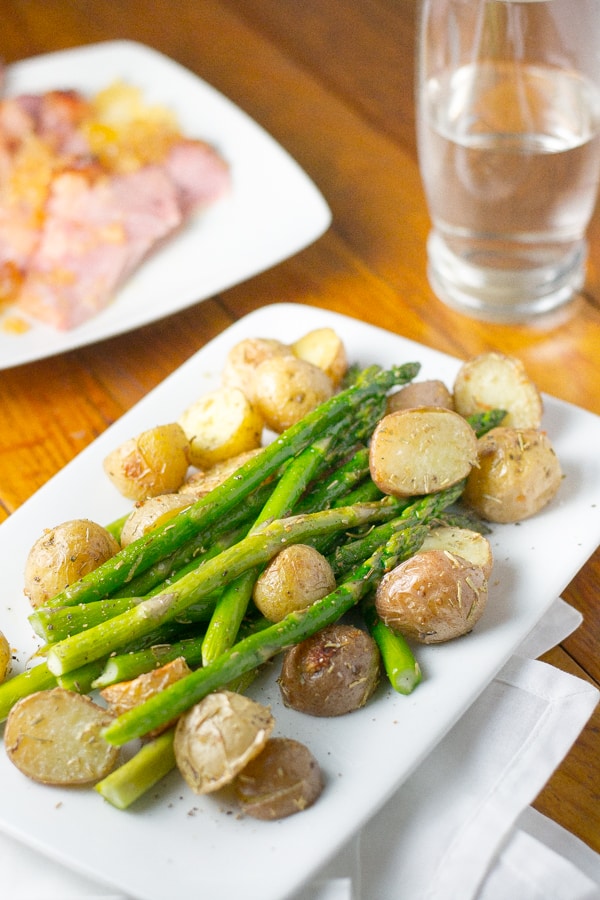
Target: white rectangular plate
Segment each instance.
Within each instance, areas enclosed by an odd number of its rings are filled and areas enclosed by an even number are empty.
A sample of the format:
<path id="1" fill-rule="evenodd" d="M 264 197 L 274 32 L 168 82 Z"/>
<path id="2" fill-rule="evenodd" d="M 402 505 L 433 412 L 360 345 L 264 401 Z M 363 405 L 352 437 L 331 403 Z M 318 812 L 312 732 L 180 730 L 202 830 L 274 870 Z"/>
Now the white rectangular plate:
<path id="1" fill-rule="evenodd" d="M 229 814 L 218 797 L 195 797 L 175 774 L 130 811 L 118 812 L 91 790 L 69 790 L 43 787 L 25 779 L 0 751 L 0 828 L 51 857 L 141 900 L 163 900 L 167 897 L 209 897 L 213 900 L 283 900 L 310 878 L 388 798 L 466 710 L 596 548 L 600 537 L 600 417 L 546 396 L 545 424 L 562 464 L 565 477 L 558 496 L 539 516 L 518 525 L 495 526 L 491 538 L 496 559 L 487 610 L 471 635 L 437 647 L 422 647 L 417 651 L 425 679 L 409 698 L 396 695 L 384 685 L 365 709 L 337 719 L 313 719 L 282 708 L 278 695 L 275 663 L 252 689 L 254 696 L 273 706 L 277 733 L 303 740 L 315 754 L 327 779 L 324 793 L 312 809 L 273 824 Z M 78 516 L 109 522 L 129 508 L 103 477 L 101 463 L 108 451 L 145 428 L 174 418 L 200 394 L 216 385 L 227 350 L 243 337 L 264 336 L 290 341 L 314 327 L 333 326 L 344 339 L 352 362 L 386 364 L 418 361 L 423 365 L 419 378 L 440 378 L 451 386 L 459 361 L 359 321 L 308 307 L 284 304 L 265 307 L 241 320 L 200 351 L 85 450 L 0 527 L 3 588 L 0 628 L 20 652 L 19 667 L 35 645 L 26 618 L 30 610 L 22 594 L 22 574 L 26 552 L 44 528 Z"/>
<path id="2" fill-rule="evenodd" d="M 4 92 L 8 95 L 72 87 L 90 95 L 119 79 L 140 88 L 146 101 L 167 106 L 176 113 L 184 134 L 211 142 L 229 163 L 232 176 L 232 193 L 195 217 L 185 228 L 152 254 L 121 288 L 110 306 L 85 324 L 63 333 L 32 320 L 29 331 L 17 335 L 2 327 L 2 318 L 16 313 L 10 308 L 0 319 L 0 370 L 46 357 L 135 329 L 215 295 L 281 262 L 318 238 L 329 226 L 332 214 L 319 191 L 288 153 L 238 107 L 191 72 L 156 51 L 135 42 L 115 41 L 39 56 L 8 67 Z"/>

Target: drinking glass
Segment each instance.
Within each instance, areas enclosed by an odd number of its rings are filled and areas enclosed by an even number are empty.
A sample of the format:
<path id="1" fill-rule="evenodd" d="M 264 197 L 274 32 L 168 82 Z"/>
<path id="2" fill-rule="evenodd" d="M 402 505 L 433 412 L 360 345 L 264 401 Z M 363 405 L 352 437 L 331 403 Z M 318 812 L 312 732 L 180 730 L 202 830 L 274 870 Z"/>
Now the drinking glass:
<path id="1" fill-rule="evenodd" d="M 522 321 L 557 308 L 571 300 L 584 283 L 587 255 L 586 230 L 595 207 L 600 169 L 600 0 L 420 0 L 417 57 L 417 131 L 420 168 L 433 227 L 428 240 L 428 275 L 434 291 L 442 301 L 476 317 L 496 321 Z"/>

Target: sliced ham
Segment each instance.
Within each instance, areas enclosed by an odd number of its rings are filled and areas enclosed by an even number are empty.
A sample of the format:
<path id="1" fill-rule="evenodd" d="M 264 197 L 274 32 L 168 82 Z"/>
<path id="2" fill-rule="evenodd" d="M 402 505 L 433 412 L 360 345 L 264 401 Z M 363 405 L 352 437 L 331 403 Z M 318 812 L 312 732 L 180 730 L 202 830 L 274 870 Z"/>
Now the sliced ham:
<path id="1" fill-rule="evenodd" d="M 53 91 L 38 95 L 27 95 L 0 101 L 0 292 L 4 283 L 18 292 L 15 301 L 25 313 L 62 331 L 84 323 L 107 306 L 122 283 L 156 247 L 185 224 L 190 217 L 219 198 L 230 187 L 230 169 L 216 150 L 204 141 L 183 138 L 174 141 L 162 163 L 145 165 L 124 175 L 106 171 L 91 156 L 80 125 L 87 112 L 87 102 L 76 91 Z M 42 142 L 56 156 L 50 167 L 23 164 L 23 152 L 36 147 L 35 141 Z M 14 190 L 14 172 L 24 185 L 22 192 Z"/>

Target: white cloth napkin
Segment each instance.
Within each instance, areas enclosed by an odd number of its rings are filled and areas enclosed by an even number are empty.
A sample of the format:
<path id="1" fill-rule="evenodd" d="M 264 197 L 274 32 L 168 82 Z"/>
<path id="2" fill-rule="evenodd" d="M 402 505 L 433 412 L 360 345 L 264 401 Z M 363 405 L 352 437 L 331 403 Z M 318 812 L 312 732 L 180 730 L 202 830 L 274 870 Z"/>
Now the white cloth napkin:
<path id="1" fill-rule="evenodd" d="M 559 599 L 491 684 L 458 723 L 367 827 L 293 900 L 573 900 L 600 900 L 600 856 L 529 806 L 572 745 L 598 702 L 599 693 L 593 686 L 535 659 L 577 628 L 582 616 Z M 13 900 L 129 900 L 92 882 L 0 835 L 0 869 L 4 893 Z"/>

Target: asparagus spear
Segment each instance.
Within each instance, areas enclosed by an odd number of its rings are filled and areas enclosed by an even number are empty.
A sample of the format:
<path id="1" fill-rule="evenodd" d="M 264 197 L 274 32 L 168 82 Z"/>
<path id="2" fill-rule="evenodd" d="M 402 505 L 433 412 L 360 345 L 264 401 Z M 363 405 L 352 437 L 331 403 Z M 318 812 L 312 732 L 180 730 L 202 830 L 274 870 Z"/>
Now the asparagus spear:
<path id="1" fill-rule="evenodd" d="M 355 528 L 361 525 L 391 518 L 397 508 L 398 501 L 391 497 L 386 497 L 381 501 L 277 520 L 262 527 L 234 546 L 222 552 L 159 593 L 142 601 L 133 608 L 88 630 L 71 636 L 51 646 L 48 652 L 47 661 L 50 671 L 58 676 L 119 649 L 125 644 L 137 640 L 163 623 L 171 621 L 186 608 L 234 579 L 249 569 L 266 562 L 287 545 L 310 540 L 318 535 Z"/>
<path id="2" fill-rule="evenodd" d="M 384 668 L 392 687 L 399 693 L 407 695 L 411 693 L 420 682 L 422 678 L 422 673 L 419 664 L 406 640 L 402 635 L 388 627 L 378 616 L 371 600 L 367 598 L 361 605 L 361 610 L 369 631 L 379 647 Z"/>
<path id="3" fill-rule="evenodd" d="M 134 577 L 165 556 L 173 552 L 185 542 L 226 515 L 244 501 L 247 496 L 286 461 L 300 452 L 328 428 L 356 411 L 371 397 L 385 394 L 391 387 L 411 381 L 420 369 L 419 363 L 407 363 L 384 371 L 374 365 L 363 371 L 351 387 L 335 395 L 309 413 L 241 467 L 220 486 L 150 534 L 134 541 L 102 565 L 52 598 L 47 605 L 62 606 L 101 599 L 114 593 Z"/>
<path id="4" fill-rule="evenodd" d="M 386 571 L 414 552 L 414 529 L 402 529 L 393 536 L 331 593 L 304 610 L 291 613 L 279 622 L 242 640 L 207 666 L 197 670 L 169 687 L 159 694 L 117 718 L 105 729 L 104 736 L 110 743 L 119 746 L 165 724 L 180 715 L 208 694 L 261 665 L 283 650 L 315 633 L 333 622 L 359 602 L 378 582 Z M 415 545 L 420 547 L 421 535 Z"/>

